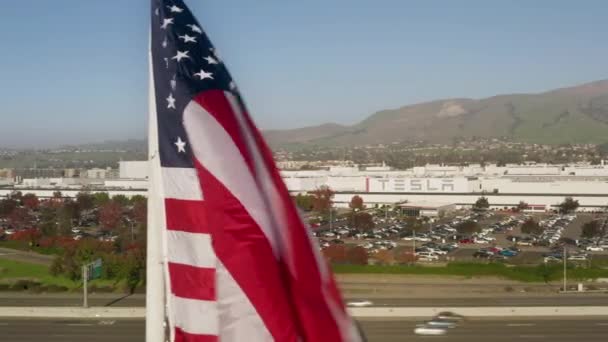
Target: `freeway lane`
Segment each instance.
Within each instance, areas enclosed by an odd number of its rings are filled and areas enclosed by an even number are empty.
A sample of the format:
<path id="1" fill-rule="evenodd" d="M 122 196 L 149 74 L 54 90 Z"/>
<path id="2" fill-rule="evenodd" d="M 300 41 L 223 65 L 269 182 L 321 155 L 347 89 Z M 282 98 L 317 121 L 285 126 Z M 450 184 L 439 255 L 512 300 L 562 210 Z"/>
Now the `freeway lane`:
<path id="1" fill-rule="evenodd" d="M 401 320 L 384 320 L 362 321 L 361 324 L 370 342 L 423 341 L 433 340 L 449 342 L 465 342 L 486 340 L 495 342 L 534 341 L 569 342 L 575 341 L 596 342 L 605 341 L 608 334 L 608 319 L 601 320 L 596 318 L 582 319 L 547 319 L 528 320 L 480 320 L 468 321 L 458 327 L 449 330 L 448 335 L 435 337 L 417 336 L 412 333 L 417 322 Z M 1 319 L 0 324 L 0 340 L 15 342 L 37 342 L 41 341 L 56 342 L 100 342 L 104 341 L 119 342 L 144 342 L 144 320 L 63 320 L 47 319 L 33 320 Z"/>
<path id="2" fill-rule="evenodd" d="M 519 295 L 494 297 L 456 298 L 378 298 L 359 296 L 348 297 L 345 302 L 368 300 L 372 302 L 373 306 L 410 307 L 464 307 L 515 306 L 519 307 L 532 306 L 608 306 L 608 294 L 569 294 L 567 295 L 547 295 L 543 296 Z M 0 307 L 5 306 L 82 306 L 82 294 L 73 293 L 39 294 L 0 292 Z M 136 294 L 127 296 L 118 294 L 94 294 L 89 296 L 89 306 L 137 307 L 145 305 L 145 294 Z"/>
<path id="3" fill-rule="evenodd" d="M 463 298 L 381 298 L 357 297 L 347 298 L 345 302 L 367 301 L 371 301 L 373 306 L 408 307 L 484 307 L 497 306 L 502 307 L 509 306 L 518 307 L 541 306 L 608 306 L 608 295 L 580 294 L 576 295 L 527 296 L 495 297 Z"/>

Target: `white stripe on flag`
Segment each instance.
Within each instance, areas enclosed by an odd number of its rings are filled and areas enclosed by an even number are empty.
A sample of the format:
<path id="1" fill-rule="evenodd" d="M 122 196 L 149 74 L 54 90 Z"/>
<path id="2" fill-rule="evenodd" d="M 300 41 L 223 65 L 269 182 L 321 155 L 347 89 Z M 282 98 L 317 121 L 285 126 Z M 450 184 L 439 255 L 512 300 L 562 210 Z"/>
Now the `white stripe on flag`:
<path id="1" fill-rule="evenodd" d="M 195 101 L 191 101 L 184 110 L 183 121 L 195 157 L 201 164 L 205 168 L 235 196 L 264 233 L 273 249 L 275 255 L 279 254 L 276 234 L 272 227 L 272 222 L 255 181 L 241 153 L 232 138 L 218 121 Z"/>
<path id="2" fill-rule="evenodd" d="M 184 331 L 191 334 L 206 335 L 210 335 L 217 336 L 219 332 L 218 312 L 217 307 L 217 302 L 213 301 L 205 301 L 178 297 L 173 295 L 171 299 L 171 304 L 174 309 L 173 312 L 175 325 Z"/>
<path id="3" fill-rule="evenodd" d="M 172 230 L 167 230 L 168 261 L 170 262 L 199 267 L 204 268 L 215 268 L 217 259 L 212 247 L 211 238 L 210 234 L 194 233 Z"/>
<path id="4" fill-rule="evenodd" d="M 272 336 L 265 325 L 260 316 L 248 298 L 229 272 L 222 263 L 218 260 L 216 272 L 217 282 L 217 295 L 219 322 L 220 322 L 219 329 L 222 342 L 259 341 L 273 341 Z"/>
<path id="5" fill-rule="evenodd" d="M 203 200 L 203 196 L 196 169 L 192 168 L 182 168 L 162 167 L 162 175 L 165 198 L 185 200 Z"/>

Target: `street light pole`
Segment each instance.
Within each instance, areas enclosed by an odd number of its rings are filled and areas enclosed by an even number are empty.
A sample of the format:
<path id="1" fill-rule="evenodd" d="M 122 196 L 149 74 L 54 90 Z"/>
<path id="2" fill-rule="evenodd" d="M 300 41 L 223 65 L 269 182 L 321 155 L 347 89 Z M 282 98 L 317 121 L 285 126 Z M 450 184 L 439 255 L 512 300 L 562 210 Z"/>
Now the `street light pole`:
<path id="1" fill-rule="evenodd" d="M 564 244 L 563 255 L 563 292 L 566 292 L 567 290 L 567 261 L 566 263 L 567 257 L 567 250 L 565 245 Z"/>

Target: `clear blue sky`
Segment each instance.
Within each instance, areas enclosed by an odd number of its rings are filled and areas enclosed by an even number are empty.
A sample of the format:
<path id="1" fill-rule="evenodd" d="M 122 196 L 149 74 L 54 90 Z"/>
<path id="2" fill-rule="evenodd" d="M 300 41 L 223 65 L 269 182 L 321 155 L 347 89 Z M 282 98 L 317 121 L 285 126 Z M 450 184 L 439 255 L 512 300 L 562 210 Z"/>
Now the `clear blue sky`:
<path id="1" fill-rule="evenodd" d="M 608 1 L 485 1 L 333 0 L 329 1 L 229 0 L 186 0 L 216 45 L 240 87 L 258 125 L 263 128 L 280 128 L 319 124 L 324 122 L 353 123 L 378 110 L 446 97 L 482 97 L 511 92 L 534 92 L 608 78 Z M 2 52 L 0 59 L 0 146 L 37 146 L 143 137 L 145 133 L 147 106 L 147 80 L 148 0 L 19 0 L 3 2 L 0 29 Z"/>

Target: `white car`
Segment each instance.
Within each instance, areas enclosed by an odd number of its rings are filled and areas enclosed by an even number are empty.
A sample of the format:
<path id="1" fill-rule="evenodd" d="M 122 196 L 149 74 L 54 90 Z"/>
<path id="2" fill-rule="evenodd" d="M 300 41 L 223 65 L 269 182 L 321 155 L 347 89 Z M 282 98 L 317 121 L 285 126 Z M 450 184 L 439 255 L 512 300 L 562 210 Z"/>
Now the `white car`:
<path id="1" fill-rule="evenodd" d="M 574 255 L 570 256 L 566 259 L 573 261 L 586 261 L 587 259 L 588 258 L 584 255 Z"/>
<path id="2" fill-rule="evenodd" d="M 365 300 L 362 300 L 358 301 L 352 301 L 347 303 L 348 306 L 355 307 L 362 307 L 371 306 L 373 303 L 370 301 Z"/>
<path id="3" fill-rule="evenodd" d="M 422 258 L 430 260 L 439 260 L 439 256 L 436 255 L 429 252 L 419 252 L 415 254 L 417 256 L 422 259 Z"/>
<path id="4" fill-rule="evenodd" d="M 589 246 L 585 249 L 588 251 L 593 251 L 600 252 L 604 251 L 604 248 L 603 248 L 599 246 Z"/>
<path id="5" fill-rule="evenodd" d="M 430 335 L 435 336 L 440 335 L 444 335 L 446 334 L 446 330 L 445 328 L 430 326 L 424 325 L 420 325 L 414 329 L 414 333 L 418 335 Z"/>

